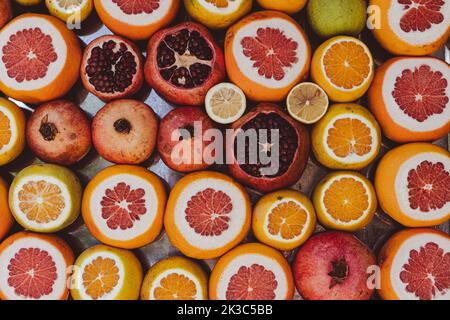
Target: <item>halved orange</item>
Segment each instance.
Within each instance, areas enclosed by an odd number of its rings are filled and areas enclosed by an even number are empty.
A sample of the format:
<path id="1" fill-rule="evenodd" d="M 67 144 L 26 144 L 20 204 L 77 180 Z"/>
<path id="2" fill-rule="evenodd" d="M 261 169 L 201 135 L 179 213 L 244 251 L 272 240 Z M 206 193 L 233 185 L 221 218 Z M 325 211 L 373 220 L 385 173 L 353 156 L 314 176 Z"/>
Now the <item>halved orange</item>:
<path id="1" fill-rule="evenodd" d="M 378 290 L 381 297 L 386 300 L 450 300 L 450 236 L 443 232 L 437 230 L 424 228 L 416 229 L 405 229 L 394 234 L 386 243 L 380 252 L 379 259 L 381 287 Z"/>
<path id="2" fill-rule="evenodd" d="M 22 152 L 25 146 L 25 123 L 26 121 L 25 116 L 21 109 L 14 103 L 4 98 L 0 98 L 0 166 L 7 164 L 17 158 Z"/>
<path id="3" fill-rule="evenodd" d="M 0 30 L 0 58 L 3 63 L 0 66 L 0 90 L 7 95 L 17 100 L 29 103 L 39 103 L 60 98 L 68 92 L 78 79 L 81 60 L 81 52 L 78 39 L 73 31 L 68 30 L 65 24 L 57 18 L 47 15 L 29 13 L 18 16 Z"/>
<path id="4" fill-rule="evenodd" d="M 365 107 L 355 104 L 336 104 L 331 106 L 328 112 L 314 127 L 312 133 L 312 143 L 314 155 L 320 163 L 329 168 L 336 169 L 362 169 L 374 160 L 379 152 L 381 144 L 381 131 L 379 126 L 373 115 Z"/>
<path id="5" fill-rule="evenodd" d="M 9 208 L 8 199 L 8 186 L 6 182 L 0 177 L 0 240 L 2 240 L 9 231 L 12 226 L 14 222 L 14 219 Z"/>
<path id="6" fill-rule="evenodd" d="M 311 235 L 315 227 L 316 219 L 314 208 L 311 202 L 306 196 L 299 192 L 294 190 L 281 190 L 266 195 L 260 199 L 254 208 L 253 213 L 252 228 L 255 235 L 258 240 L 279 250 L 292 250 L 304 243 Z"/>
<path id="7" fill-rule="evenodd" d="M 321 180 L 314 190 L 313 199 L 318 218 L 321 224 L 328 228 L 346 231 L 354 231 L 366 227 L 372 219 L 375 213 L 377 206 L 377 201 L 374 187 L 368 179 L 359 173 L 346 171 L 333 172 L 329 174 Z"/>
<path id="8" fill-rule="evenodd" d="M 274 249 L 265 245 L 257 243 L 247 243 L 239 246 L 221 257 L 216 264 L 211 274 L 209 285 L 210 299 L 215 300 L 292 300 L 294 292 L 294 286 L 292 273 L 289 264 L 281 253 Z"/>
<path id="9" fill-rule="evenodd" d="M 264 8 L 264 9 L 281 11 L 286 13 L 289 14 L 293 14 L 298 12 L 304 8 L 307 2 L 307 0 L 275 0 L 277 1 L 271 0 L 257 0 L 260 6 Z"/>
<path id="10" fill-rule="evenodd" d="M 141 291 L 141 300 L 208 300 L 208 295 L 207 291 L 208 287 L 208 279 L 206 273 L 200 265 L 189 259 L 182 257 L 174 256 L 160 261 L 153 265 L 146 274 Z"/>
<path id="11" fill-rule="evenodd" d="M 71 295 L 74 300 L 138 300 L 143 277 L 142 267 L 136 256 L 130 251 L 102 245 L 97 245 L 86 250 L 78 257 L 75 263 L 73 272 L 70 283 L 71 287 Z"/>
<path id="12" fill-rule="evenodd" d="M 67 286 L 69 278 L 70 268 L 74 261 L 74 256 L 72 250 L 64 240 L 54 235 L 46 235 L 27 232 L 18 232 L 4 240 L 0 245 L 0 300 L 67 300 L 69 291 Z"/>
<path id="13" fill-rule="evenodd" d="M 427 143 L 411 143 L 393 149 L 386 154 L 379 163 L 375 176 L 375 186 L 381 208 L 390 216 L 401 224 L 410 227 L 422 227 L 438 225 L 450 220 L 450 153 L 441 147 Z"/>
<path id="14" fill-rule="evenodd" d="M 232 82 L 239 86 L 250 99 L 257 101 L 265 101 L 274 102 L 284 100 L 292 88 L 300 81 L 308 76 L 311 56 L 311 48 L 306 34 L 298 23 L 289 16 L 283 13 L 274 11 L 260 11 L 249 15 L 242 19 L 228 30 L 225 40 L 225 57 L 228 74 Z"/>
<path id="15" fill-rule="evenodd" d="M 88 229 L 99 241 L 112 246 L 128 249 L 139 248 L 152 242 L 161 232 L 166 201 L 166 193 L 164 185 L 158 176 L 143 167 L 128 165 L 115 165 L 107 168 L 99 172 L 89 183 L 84 192 L 82 203 L 82 215 Z"/>
<path id="16" fill-rule="evenodd" d="M 224 174 L 210 171 L 204 171 L 189 174 L 180 179 L 173 188 L 170 194 L 166 209 L 164 220 L 165 230 L 172 244 L 176 247 L 186 256 L 198 259 L 210 259 L 219 257 L 240 243 L 245 237 L 249 231 L 251 219 L 251 205 L 249 197 L 245 189 L 231 178 Z"/>
<path id="17" fill-rule="evenodd" d="M 177 14 L 180 4 L 180 0 L 166 0 L 162 1 L 158 0 L 139 1 L 119 0 L 94 0 L 95 8 L 102 22 L 112 31 L 116 34 L 135 40 L 141 40 L 148 39 L 154 33 L 171 22 Z"/>
<path id="18" fill-rule="evenodd" d="M 336 102 L 352 102 L 362 97 L 369 88 L 374 76 L 374 64 L 371 52 L 367 46 L 361 41 L 355 38 L 347 36 L 338 36 L 325 41 L 314 53 L 311 68 L 311 74 L 313 81 L 323 88 L 328 95 L 330 99 Z"/>

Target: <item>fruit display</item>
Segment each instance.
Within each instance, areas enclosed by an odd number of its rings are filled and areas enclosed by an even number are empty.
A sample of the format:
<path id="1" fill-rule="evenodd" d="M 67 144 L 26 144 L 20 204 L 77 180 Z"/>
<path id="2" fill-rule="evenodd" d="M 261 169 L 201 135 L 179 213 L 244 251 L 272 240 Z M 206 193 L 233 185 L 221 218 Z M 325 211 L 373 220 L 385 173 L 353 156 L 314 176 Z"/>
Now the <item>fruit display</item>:
<path id="1" fill-rule="evenodd" d="M 450 300 L 450 88 L 450 55 L 444 46 L 450 34 L 450 0 L 0 0 L 0 300 L 158 300 L 155 310 L 162 307 L 165 317 L 173 312 L 182 317 L 207 317 L 227 311 L 206 307 L 192 307 L 183 300 L 267 300 L 264 304 L 229 305 L 228 313 L 258 316 L 278 313 L 274 300 Z"/>

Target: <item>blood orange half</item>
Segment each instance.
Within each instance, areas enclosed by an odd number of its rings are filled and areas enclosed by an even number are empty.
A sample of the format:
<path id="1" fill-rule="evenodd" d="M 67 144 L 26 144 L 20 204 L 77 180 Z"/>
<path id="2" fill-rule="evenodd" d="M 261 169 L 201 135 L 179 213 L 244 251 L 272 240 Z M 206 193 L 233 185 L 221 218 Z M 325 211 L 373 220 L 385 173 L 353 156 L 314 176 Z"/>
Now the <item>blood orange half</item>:
<path id="1" fill-rule="evenodd" d="M 261 11 L 252 14 L 242 19 L 228 30 L 225 41 L 225 55 L 227 71 L 231 81 L 240 87 L 250 99 L 257 101 L 280 101 L 286 98 L 290 90 L 301 80 L 308 76 L 311 56 L 311 48 L 307 37 L 304 31 L 294 20 L 284 13 L 273 11 Z"/>
<path id="2" fill-rule="evenodd" d="M 40 103 L 58 98 L 66 94 L 72 87 L 78 79 L 81 54 L 78 40 L 75 34 L 66 28 L 65 24 L 55 17 L 38 14 L 23 14 L 14 19 L 0 31 L 0 87 L 1 91 L 12 98 L 29 103 Z"/>
<path id="3" fill-rule="evenodd" d="M 450 2 L 442 0 L 432 0 L 428 1 L 420 0 L 371 0 L 369 4 L 379 9 L 377 12 L 381 15 L 381 24 L 372 28 L 374 35 L 383 47 L 394 54 L 401 55 L 426 55 L 434 52 L 444 45 L 450 35 L 450 26 L 448 16 L 450 9 Z"/>
<path id="4" fill-rule="evenodd" d="M 446 233 L 431 229 L 405 229 L 392 236 L 384 246 L 380 253 L 379 259 L 379 263 L 381 270 L 381 288 L 378 290 L 382 298 L 388 300 L 450 300 L 450 238 Z"/>
<path id="5" fill-rule="evenodd" d="M 67 286 L 69 271 L 69 267 L 73 264 L 74 258 L 72 251 L 68 245 L 61 239 L 55 236 L 37 234 L 25 232 L 19 232 L 6 239 L 0 246 L 0 298 L 3 300 L 65 300 L 68 296 L 68 290 Z"/>
<path id="6" fill-rule="evenodd" d="M 375 78 L 369 92 L 369 99 L 372 110 L 387 137 L 397 142 L 429 141 L 438 139 L 450 131 L 450 66 L 443 61 L 430 57 L 398 57 L 390 60 L 377 70 Z"/>
<path id="7" fill-rule="evenodd" d="M 100 171 L 90 182 L 85 190 L 82 203 L 82 214 L 87 227 L 94 236 L 103 243 L 122 248 L 131 249 L 141 247 L 153 241 L 159 234 L 162 228 L 163 216 L 166 200 L 166 191 L 161 181 L 156 175 L 142 167 L 126 165 L 116 165 Z"/>
<path id="8" fill-rule="evenodd" d="M 420 227 L 437 225 L 446 221 L 450 218 L 450 154 L 444 149 L 428 143 L 414 143 L 397 147 L 386 154 L 381 161 L 377 169 L 375 177 L 375 185 L 379 202 L 383 210 L 398 222 L 409 227 Z"/>
<path id="9" fill-rule="evenodd" d="M 164 220 L 165 229 L 170 240 L 184 255 L 199 259 L 212 259 L 224 254 L 243 240 L 249 230 L 251 213 L 251 206 L 249 197 L 244 188 L 229 177 L 220 173 L 204 171 L 190 174 L 185 176 L 175 185 L 170 194 Z"/>
<path id="10" fill-rule="evenodd" d="M 219 259 L 212 272 L 209 285 L 210 297 L 213 300 L 292 300 L 294 289 L 292 273 L 288 263 L 280 252 L 267 246 L 256 243 L 248 243 L 240 246 L 229 252 Z"/>

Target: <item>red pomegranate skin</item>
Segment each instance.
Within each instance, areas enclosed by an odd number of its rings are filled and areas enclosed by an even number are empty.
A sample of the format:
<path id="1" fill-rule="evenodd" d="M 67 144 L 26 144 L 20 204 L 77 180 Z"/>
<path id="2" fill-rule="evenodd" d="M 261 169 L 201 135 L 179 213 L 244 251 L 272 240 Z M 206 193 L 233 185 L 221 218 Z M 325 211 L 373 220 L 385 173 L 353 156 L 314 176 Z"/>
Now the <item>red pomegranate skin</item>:
<path id="1" fill-rule="evenodd" d="M 202 153 L 211 142 L 207 141 L 203 141 L 203 135 L 206 130 L 213 129 L 215 128 L 214 124 L 202 109 L 195 107 L 178 107 L 170 112 L 162 119 L 158 136 L 158 144 L 157 142 L 158 151 L 164 163 L 170 168 L 175 171 L 185 173 L 207 169 L 211 164 L 207 163 Z M 200 163 L 194 163 L 190 161 L 185 161 L 185 163 L 178 164 L 177 161 L 172 158 L 172 153 L 174 149 L 181 141 L 172 141 L 172 134 L 180 128 L 184 128 L 191 132 L 195 122 L 201 122 L 202 126 L 202 133 L 194 138 L 201 141 L 196 143 L 203 149 L 198 151 L 202 157 Z M 194 149 L 195 143 L 193 138 L 185 141 L 188 145 L 187 149 L 192 150 L 187 159 L 193 159 Z"/>
<path id="2" fill-rule="evenodd" d="M 324 232 L 313 236 L 301 247 L 297 254 L 293 267 L 294 276 L 297 288 L 300 294 L 304 299 L 311 300 L 367 300 L 371 298 L 374 290 L 367 285 L 369 274 L 368 267 L 376 265 L 376 258 L 369 248 L 354 236 L 345 232 L 332 232 Z M 338 269 L 341 268 L 341 272 L 333 273 L 333 263 L 338 263 Z M 341 261 L 345 261 L 344 265 L 341 263 L 339 267 Z M 333 275 L 337 281 L 333 281 Z"/>
<path id="3" fill-rule="evenodd" d="M 153 152 L 155 147 L 158 128 L 158 119 L 153 109 L 144 103 L 136 100 L 126 99 L 121 99 L 106 104 L 95 116 L 93 120 L 92 127 L 93 144 L 98 153 L 107 160 L 114 163 L 123 164 L 140 164 L 149 158 Z"/>
<path id="4" fill-rule="evenodd" d="M 154 89 L 166 100 L 177 105 L 192 106 L 203 106 L 206 95 L 210 88 L 224 80 L 226 76 L 225 61 L 223 51 L 216 43 L 208 29 L 199 24 L 191 22 L 186 22 L 170 28 L 163 29 L 153 35 L 148 42 L 147 59 L 144 68 L 145 78 L 150 87 Z M 202 85 L 192 88 L 180 88 L 167 81 L 161 76 L 158 65 L 158 47 L 165 37 L 171 34 L 175 34 L 184 29 L 191 31 L 198 31 L 213 50 L 214 56 L 211 62 L 211 72 L 209 76 Z"/>
<path id="5" fill-rule="evenodd" d="M 91 147 L 91 133 L 89 120 L 86 115 L 80 107 L 74 103 L 66 100 L 56 100 L 39 106 L 33 113 L 27 122 L 26 133 L 27 142 L 31 150 L 35 153 L 37 157 L 46 162 L 68 166 L 80 161 L 89 151 Z"/>
<path id="6" fill-rule="evenodd" d="M 5 24 L 11 20 L 13 16 L 12 14 L 12 10 L 11 1 L 9 0 L 3 0 L 1 1 L 0 2 L 0 28 L 2 28 Z"/>
<path id="7" fill-rule="evenodd" d="M 270 103 L 261 103 L 237 121 L 230 126 L 235 132 L 231 143 L 227 143 L 227 156 L 232 155 L 232 162 L 228 166 L 231 175 L 243 184 L 262 193 L 266 193 L 294 185 L 301 177 L 306 167 L 310 151 L 310 140 L 309 133 L 305 126 L 301 125 L 281 110 L 278 105 Z M 249 174 L 243 170 L 237 161 L 234 149 L 234 143 L 237 131 L 243 127 L 247 123 L 261 113 L 269 114 L 276 113 L 290 124 L 294 129 L 298 137 L 298 143 L 292 163 L 284 174 L 274 177 L 256 177 Z"/>

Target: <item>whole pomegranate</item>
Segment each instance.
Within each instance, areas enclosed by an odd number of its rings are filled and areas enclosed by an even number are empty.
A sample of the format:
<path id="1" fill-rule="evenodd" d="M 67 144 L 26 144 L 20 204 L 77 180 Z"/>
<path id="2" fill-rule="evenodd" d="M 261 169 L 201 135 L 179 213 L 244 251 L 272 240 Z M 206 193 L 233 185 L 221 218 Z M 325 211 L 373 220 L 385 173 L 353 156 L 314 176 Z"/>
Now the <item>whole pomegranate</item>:
<path id="1" fill-rule="evenodd" d="M 342 232 L 323 232 L 312 237 L 301 247 L 297 254 L 293 267 L 294 276 L 297 288 L 302 297 L 309 300 L 367 300 L 371 298 L 374 289 L 368 279 L 371 274 L 370 267 L 376 266 L 376 258 L 369 248 L 354 236 L 350 234 Z"/>
<path id="2" fill-rule="evenodd" d="M 206 28 L 196 23 L 186 22 L 173 27 L 161 30 L 151 37 L 148 44 L 147 57 L 144 69 L 145 77 L 149 85 L 157 91 L 163 98 L 172 103 L 182 105 L 199 106 L 204 104 L 205 97 L 209 89 L 223 80 L 226 75 L 224 57 L 222 51 Z"/>
<path id="3" fill-rule="evenodd" d="M 231 175 L 244 184 L 260 192 L 269 192 L 293 185 L 299 180 L 305 168 L 309 155 L 310 143 L 307 129 L 283 112 L 279 106 L 268 103 L 262 103 L 248 113 L 232 125 L 233 133 L 232 138 L 227 140 L 227 157 L 231 157 L 229 168 Z"/>

